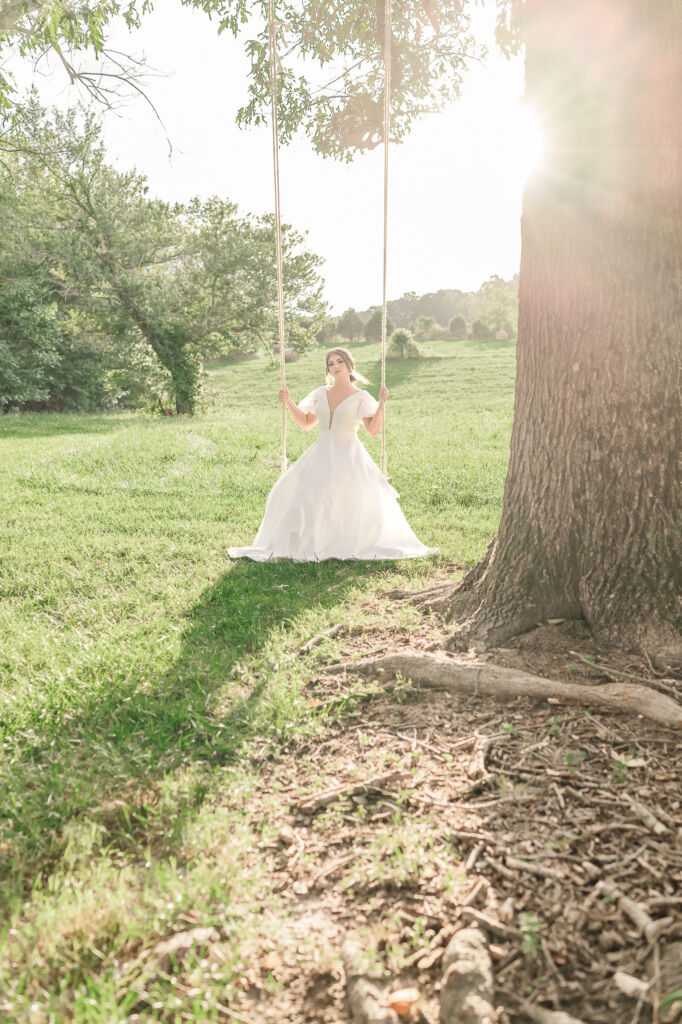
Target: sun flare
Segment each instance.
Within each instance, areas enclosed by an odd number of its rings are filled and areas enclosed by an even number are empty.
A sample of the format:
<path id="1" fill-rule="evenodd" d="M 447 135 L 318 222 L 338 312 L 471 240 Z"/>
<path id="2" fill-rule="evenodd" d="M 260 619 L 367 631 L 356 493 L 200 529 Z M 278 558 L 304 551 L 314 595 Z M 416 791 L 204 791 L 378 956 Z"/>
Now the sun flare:
<path id="1" fill-rule="evenodd" d="M 519 101 L 510 108 L 505 127 L 506 140 L 505 151 L 507 159 L 523 182 L 529 179 L 542 167 L 544 155 L 543 132 L 538 118 L 528 106 Z"/>

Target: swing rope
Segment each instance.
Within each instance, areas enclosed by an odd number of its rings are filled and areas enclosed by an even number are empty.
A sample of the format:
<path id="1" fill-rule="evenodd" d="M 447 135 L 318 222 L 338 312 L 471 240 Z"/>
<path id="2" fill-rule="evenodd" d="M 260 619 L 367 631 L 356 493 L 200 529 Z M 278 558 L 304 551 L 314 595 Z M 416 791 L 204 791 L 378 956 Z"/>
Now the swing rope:
<path id="1" fill-rule="evenodd" d="M 388 224 L 388 192 L 390 104 L 391 68 L 391 16 L 392 12 L 391 0 L 385 0 L 384 19 L 384 122 L 383 127 L 384 159 L 383 233 L 383 266 L 382 299 L 381 356 L 381 387 L 385 388 L 386 378 L 387 309 L 387 246 Z M 381 472 L 387 477 L 386 436 L 386 409 L 384 405 L 382 418 L 381 435 Z"/>
<path id="2" fill-rule="evenodd" d="M 279 153 L 277 105 L 277 76 L 278 58 L 276 48 L 276 25 L 273 0 L 268 0 L 268 16 L 271 112 L 275 208 L 275 223 L 280 367 L 281 387 L 286 385 L 285 360 L 285 338 L 280 198 Z M 387 291 L 388 191 L 391 67 L 391 46 L 392 32 L 391 25 L 392 5 L 391 0 L 384 0 L 384 111 L 383 132 L 384 154 L 383 240 L 382 309 L 381 344 L 381 387 L 385 388 L 386 380 L 387 312 Z M 285 473 L 287 466 L 286 423 L 286 405 L 282 402 L 282 438 L 281 473 Z M 386 434 L 386 415 L 384 406 L 381 431 L 381 467 L 383 474 L 387 477 Z"/>
<path id="3" fill-rule="evenodd" d="M 274 183 L 276 256 L 277 274 L 278 322 L 281 388 L 286 385 L 285 361 L 285 333 L 283 287 L 283 268 L 281 234 L 279 153 L 277 106 L 277 72 L 278 58 L 276 48 L 276 25 L 274 11 L 274 0 L 269 0 L 268 9 L 271 116 Z M 287 470 L 287 451 L 286 406 L 283 401 L 281 413 L 282 448 L 281 455 L 281 474 Z"/>

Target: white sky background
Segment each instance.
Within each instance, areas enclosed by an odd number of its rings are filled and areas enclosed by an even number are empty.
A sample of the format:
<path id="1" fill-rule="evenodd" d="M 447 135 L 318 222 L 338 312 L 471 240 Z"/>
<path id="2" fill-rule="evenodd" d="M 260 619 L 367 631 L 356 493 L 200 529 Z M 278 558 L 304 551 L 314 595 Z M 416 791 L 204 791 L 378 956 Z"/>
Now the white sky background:
<path id="1" fill-rule="evenodd" d="M 448 287 L 474 291 L 492 273 L 508 278 L 518 269 L 520 208 L 525 155 L 523 131 L 518 131 L 518 100 L 523 88 L 522 61 L 506 61 L 496 50 L 493 38 L 494 12 L 490 9 L 477 9 L 474 24 L 477 34 L 489 43 L 490 54 L 484 67 L 475 64 L 467 75 L 462 99 L 444 112 L 423 118 L 406 141 L 390 148 L 388 295 L 395 299 L 408 290 L 420 294 Z M 216 194 L 238 203 L 242 213 L 272 211 L 273 193 L 270 126 L 242 131 L 235 124 L 236 111 L 246 100 L 247 59 L 243 51 L 244 40 L 218 33 L 206 14 L 181 7 L 180 0 L 162 0 L 136 33 L 121 32 L 110 42 L 113 47 L 144 58 L 165 76 L 150 78 L 146 89 L 160 114 L 174 149 L 169 158 L 166 136 L 148 105 L 141 98 L 104 117 L 109 158 L 121 169 L 135 167 L 148 177 L 152 193 L 171 202 Z M 356 157 L 349 165 L 316 156 L 303 137 L 280 152 L 282 218 L 307 235 L 310 248 L 324 258 L 325 295 L 335 313 L 351 306 L 361 309 L 381 301 L 383 158 L 381 148 Z M 63 106 L 77 101 L 78 93 L 57 66 L 48 77 L 45 62 L 36 80 L 43 103 Z M 80 66 L 92 63 L 80 56 Z"/>

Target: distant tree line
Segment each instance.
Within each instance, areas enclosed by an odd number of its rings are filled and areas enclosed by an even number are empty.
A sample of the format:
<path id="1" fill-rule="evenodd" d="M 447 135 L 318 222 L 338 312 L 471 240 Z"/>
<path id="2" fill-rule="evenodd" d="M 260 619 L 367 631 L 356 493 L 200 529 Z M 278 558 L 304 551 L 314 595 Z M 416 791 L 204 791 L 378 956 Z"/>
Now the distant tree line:
<path id="1" fill-rule="evenodd" d="M 100 126 L 92 114 L 79 108 L 64 114 L 43 110 L 34 99 L 22 112 L 21 124 L 1 139 L 0 180 L 0 411 L 151 406 L 178 413 L 194 411 L 201 384 L 201 361 L 230 352 L 273 346 L 277 332 L 273 218 L 241 216 L 233 203 L 217 197 L 173 205 L 152 197 L 144 177 L 134 171 L 119 171 L 107 163 Z M 287 343 L 300 349 L 313 343 L 325 315 L 318 257 L 305 249 L 300 234 L 286 226 L 283 233 Z"/>
<path id="2" fill-rule="evenodd" d="M 387 303 L 387 333 L 390 337 L 396 327 L 408 329 L 416 341 L 471 338 L 478 339 L 490 339 L 502 332 L 510 338 L 517 337 L 518 274 L 506 281 L 495 274 L 485 282 L 477 292 L 465 292 L 457 290 L 444 290 L 419 296 L 411 292 Z M 381 310 L 378 306 L 362 311 L 349 308 L 338 317 L 328 319 L 318 334 L 318 342 L 331 344 L 335 338 L 351 342 L 357 340 L 378 341 L 381 337 Z"/>

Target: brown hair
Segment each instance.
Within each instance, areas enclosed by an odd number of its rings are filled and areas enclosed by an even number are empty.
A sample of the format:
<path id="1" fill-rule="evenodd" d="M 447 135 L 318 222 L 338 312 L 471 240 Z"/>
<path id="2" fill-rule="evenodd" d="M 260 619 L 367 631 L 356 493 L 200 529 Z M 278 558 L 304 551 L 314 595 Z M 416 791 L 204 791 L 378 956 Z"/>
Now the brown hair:
<path id="1" fill-rule="evenodd" d="M 333 348 L 326 353 L 325 358 L 325 374 L 329 375 L 329 359 L 334 355 L 340 356 L 350 370 L 350 381 L 353 382 L 359 378 L 354 374 L 355 366 L 353 358 L 351 354 L 347 349 L 341 348 Z"/>

